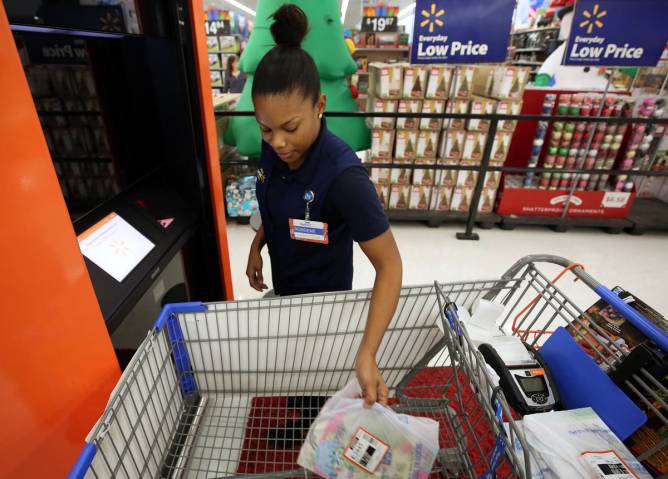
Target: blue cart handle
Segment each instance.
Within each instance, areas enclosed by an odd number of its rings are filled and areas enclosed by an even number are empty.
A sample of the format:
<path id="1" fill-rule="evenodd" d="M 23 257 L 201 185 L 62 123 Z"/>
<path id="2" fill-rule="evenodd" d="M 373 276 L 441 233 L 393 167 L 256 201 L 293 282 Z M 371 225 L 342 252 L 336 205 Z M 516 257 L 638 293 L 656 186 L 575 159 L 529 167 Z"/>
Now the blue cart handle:
<path id="1" fill-rule="evenodd" d="M 646 318 L 636 310 L 630 306 L 612 291 L 603 285 L 599 284 L 593 289 L 596 293 L 619 313 L 643 334 L 657 345 L 663 352 L 668 352 L 668 334 Z"/>

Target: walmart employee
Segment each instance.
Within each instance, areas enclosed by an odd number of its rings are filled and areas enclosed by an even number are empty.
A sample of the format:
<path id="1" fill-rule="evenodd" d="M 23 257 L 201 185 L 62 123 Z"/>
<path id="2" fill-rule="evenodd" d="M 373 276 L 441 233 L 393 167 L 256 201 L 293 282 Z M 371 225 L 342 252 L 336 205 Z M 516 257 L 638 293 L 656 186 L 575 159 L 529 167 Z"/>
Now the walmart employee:
<path id="1" fill-rule="evenodd" d="M 390 226 L 368 175 L 354 151 L 328 130 L 323 114 L 327 99 L 320 93 L 320 80 L 314 60 L 300 45 L 308 30 L 307 17 L 299 7 L 286 3 L 275 12 L 271 32 L 277 44 L 261 60 L 254 75 L 252 98 L 263 141 L 257 184 L 257 196 L 263 225 L 258 231 L 251 246 L 247 270 L 250 286 L 259 291 L 266 289 L 262 272 L 261 248 L 267 243 L 271 260 L 274 290 L 279 296 L 352 289 L 353 265 L 353 240 L 357 241 L 375 269 L 376 273 L 365 332 L 356 360 L 356 370 L 367 407 L 376 402 L 387 404 L 388 389 L 377 366 L 376 357 L 380 343 L 397 306 L 402 280 L 402 263 Z"/>

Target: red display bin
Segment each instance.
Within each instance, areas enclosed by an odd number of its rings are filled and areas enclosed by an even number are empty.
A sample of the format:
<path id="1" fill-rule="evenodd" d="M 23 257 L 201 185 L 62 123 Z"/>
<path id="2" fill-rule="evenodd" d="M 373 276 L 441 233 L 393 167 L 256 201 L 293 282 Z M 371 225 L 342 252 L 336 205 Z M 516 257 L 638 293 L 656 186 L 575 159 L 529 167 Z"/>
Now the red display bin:
<path id="1" fill-rule="evenodd" d="M 569 193 L 568 189 L 547 190 L 534 188 L 517 188 L 506 183 L 499 202 L 497 213 L 503 215 L 552 216 L 561 216 Z M 626 217 L 635 198 L 635 192 L 579 191 L 575 191 L 571 199 L 567 215 L 569 217 L 622 218 Z"/>

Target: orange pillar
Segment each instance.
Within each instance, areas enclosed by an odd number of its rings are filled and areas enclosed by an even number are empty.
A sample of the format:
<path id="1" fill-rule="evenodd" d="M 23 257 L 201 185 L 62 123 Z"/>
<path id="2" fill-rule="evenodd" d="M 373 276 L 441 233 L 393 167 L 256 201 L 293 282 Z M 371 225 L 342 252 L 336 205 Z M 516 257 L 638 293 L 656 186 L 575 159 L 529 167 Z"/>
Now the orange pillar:
<path id="1" fill-rule="evenodd" d="M 223 196 L 223 191 L 214 110 L 213 106 L 206 39 L 204 13 L 205 12 L 202 0 L 190 0 L 189 5 L 189 12 L 192 24 L 193 39 L 195 55 L 195 62 L 202 114 L 206 158 L 208 166 L 209 179 L 213 211 L 216 228 L 222 276 L 226 301 L 234 299 L 226 225 L 225 206 Z"/>
<path id="2" fill-rule="evenodd" d="M 4 9 L 0 3 L 0 152 L 0 307 L 2 318 L 0 325 L 0 478 L 64 477 L 81 450 L 85 437 L 103 410 L 109 394 L 121 373 L 72 227 Z"/>

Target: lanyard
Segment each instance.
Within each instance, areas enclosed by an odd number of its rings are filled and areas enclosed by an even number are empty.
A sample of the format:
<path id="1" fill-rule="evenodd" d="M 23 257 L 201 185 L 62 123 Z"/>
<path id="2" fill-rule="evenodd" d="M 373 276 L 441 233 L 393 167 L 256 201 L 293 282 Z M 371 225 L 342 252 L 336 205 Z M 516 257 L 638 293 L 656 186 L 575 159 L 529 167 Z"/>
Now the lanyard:
<path id="1" fill-rule="evenodd" d="M 303 199 L 305 203 L 305 215 L 304 219 L 307 221 L 310 221 L 310 207 L 315 198 L 315 193 L 311 190 L 307 190 L 303 195 Z"/>

